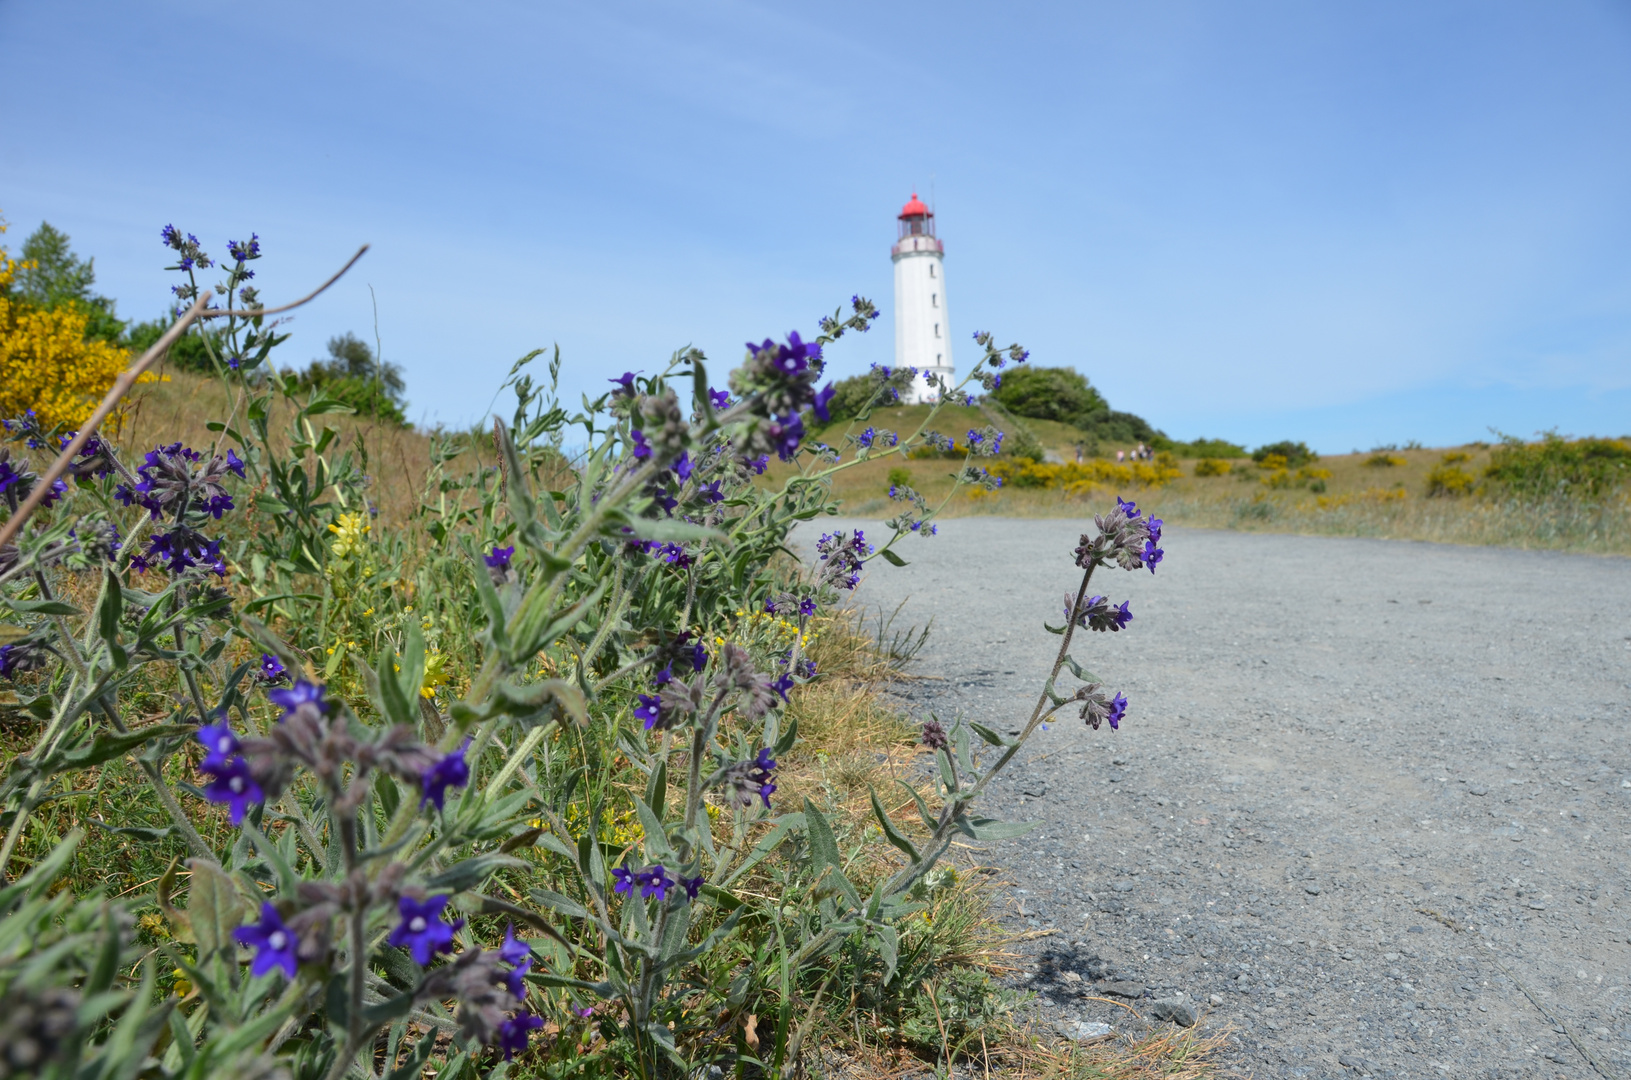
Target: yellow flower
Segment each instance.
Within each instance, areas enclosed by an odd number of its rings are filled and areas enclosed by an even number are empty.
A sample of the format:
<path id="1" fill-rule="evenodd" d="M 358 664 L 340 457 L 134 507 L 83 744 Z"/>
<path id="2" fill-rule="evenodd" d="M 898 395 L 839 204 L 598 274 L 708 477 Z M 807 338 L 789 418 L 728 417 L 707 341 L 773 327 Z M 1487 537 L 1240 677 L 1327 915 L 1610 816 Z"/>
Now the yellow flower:
<path id="1" fill-rule="evenodd" d="M 449 680 L 445 669 L 446 655 L 438 652 L 427 653 L 425 670 L 420 690 L 421 696 L 427 699 L 434 698 L 437 688 L 445 684 Z"/>
<path id="2" fill-rule="evenodd" d="M 327 526 L 337 537 L 331 544 L 331 551 L 337 557 L 346 557 L 359 550 L 363 544 L 364 536 L 371 528 L 361 513 L 347 513 L 340 516 L 337 521 Z"/>
<path id="3" fill-rule="evenodd" d="M 178 997 L 185 998 L 192 992 L 193 987 L 182 969 L 178 967 L 173 970 L 173 991 Z"/>
<path id="4" fill-rule="evenodd" d="M 128 351 L 103 341 L 86 339 L 87 316 L 69 305 L 45 311 L 10 299 L 10 288 L 16 271 L 23 266 L 0 249 L 0 415 L 19 415 L 32 408 L 41 424 L 74 427 L 86 419 L 131 360 Z M 157 378 L 149 372 L 140 381 L 151 382 Z"/>

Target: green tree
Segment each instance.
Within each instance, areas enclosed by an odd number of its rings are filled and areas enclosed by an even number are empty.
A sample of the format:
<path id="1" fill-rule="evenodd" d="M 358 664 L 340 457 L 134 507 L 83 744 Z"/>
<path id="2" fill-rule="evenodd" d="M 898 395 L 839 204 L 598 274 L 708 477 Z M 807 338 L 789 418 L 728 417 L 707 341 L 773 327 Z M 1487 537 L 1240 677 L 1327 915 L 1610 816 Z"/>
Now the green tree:
<path id="1" fill-rule="evenodd" d="M 1002 372 L 1002 384 L 993 391 L 992 396 L 1013 414 L 1023 417 L 1074 423 L 1090 415 L 1109 411 L 1109 405 L 1083 375 L 1071 368 L 1057 368 L 1030 366 L 1018 366 Z"/>
<path id="2" fill-rule="evenodd" d="M 86 337 L 114 342 L 121 338 L 126 325 L 115 316 L 115 301 L 91 292 L 95 281 L 94 259 L 79 259 L 72 250 L 69 236 L 45 221 L 23 243 L 20 255 L 23 265 L 19 270 L 11 290 L 13 298 L 42 309 L 75 308 L 87 317 Z"/>
<path id="3" fill-rule="evenodd" d="M 303 388 L 320 389 L 361 413 L 398 424 L 405 424 L 405 382 L 400 365 L 380 360 L 370 346 L 350 332 L 329 339 L 327 344 L 328 358 L 313 360 L 305 370 L 298 373 L 286 370 L 283 375 Z"/>

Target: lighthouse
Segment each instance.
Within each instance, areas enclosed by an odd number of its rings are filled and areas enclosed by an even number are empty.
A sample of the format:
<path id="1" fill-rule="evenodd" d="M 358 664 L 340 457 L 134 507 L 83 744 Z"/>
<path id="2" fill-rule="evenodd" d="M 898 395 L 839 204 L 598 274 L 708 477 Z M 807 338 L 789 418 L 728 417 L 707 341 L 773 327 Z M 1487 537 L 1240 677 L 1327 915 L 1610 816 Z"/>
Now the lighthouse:
<path id="1" fill-rule="evenodd" d="M 914 368 L 918 373 L 911 386 L 901 394 L 904 403 L 915 404 L 937 400 L 940 391 L 929 380 L 938 374 L 949 388 L 955 380 L 943 272 L 943 244 L 935 235 L 934 213 L 914 193 L 898 215 L 898 238 L 892 249 L 895 295 L 895 359 L 897 368 Z"/>

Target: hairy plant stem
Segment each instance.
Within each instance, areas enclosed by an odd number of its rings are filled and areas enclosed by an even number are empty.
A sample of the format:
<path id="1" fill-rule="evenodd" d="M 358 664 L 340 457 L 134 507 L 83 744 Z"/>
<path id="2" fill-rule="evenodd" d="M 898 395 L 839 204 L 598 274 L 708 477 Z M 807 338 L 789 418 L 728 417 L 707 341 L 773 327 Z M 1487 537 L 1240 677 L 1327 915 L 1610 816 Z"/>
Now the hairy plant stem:
<path id="1" fill-rule="evenodd" d="M 928 847 L 921 860 L 897 872 L 883 889 L 882 897 L 887 900 L 902 894 L 949 850 L 952 836 L 957 830 L 956 822 L 962 807 L 973 801 L 995 775 L 1010 762 L 1047 714 L 1045 710 L 1059 673 L 1064 667 L 1076 624 L 1075 614 L 1079 611 L 1094 569 L 1094 562 L 1084 572 L 1052 669 L 1026 726 L 1019 737 L 969 790 L 949 793 Z M 810 940 L 794 956 L 794 967 L 800 966 L 826 949 L 840 936 L 838 931 L 827 929 Z"/>
<path id="2" fill-rule="evenodd" d="M 355 898 L 357 905 L 349 920 L 350 956 L 347 1037 L 344 1047 L 327 1075 L 327 1080 L 341 1080 L 354 1063 L 357 1054 L 364 1044 L 367 1033 L 363 1017 L 364 990 L 366 985 L 367 965 L 366 919 L 367 909 L 366 897 Z M 345 814 L 334 813 L 335 823 L 340 833 L 342 855 L 348 880 L 356 870 L 358 859 L 356 839 L 356 809 L 347 807 Z M 344 805 L 344 800 L 331 791 L 331 803 L 338 802 Z M 374 1075 L 371 1063 L 367 1070 L 369 1077 Z"/>

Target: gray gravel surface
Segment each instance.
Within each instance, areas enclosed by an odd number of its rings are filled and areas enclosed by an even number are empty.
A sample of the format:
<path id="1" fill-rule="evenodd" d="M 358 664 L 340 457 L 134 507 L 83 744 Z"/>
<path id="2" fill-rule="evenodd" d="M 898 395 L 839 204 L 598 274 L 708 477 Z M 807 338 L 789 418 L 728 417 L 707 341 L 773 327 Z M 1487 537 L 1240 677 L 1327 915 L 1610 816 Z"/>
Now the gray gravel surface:
<path id="1" fill-rule="evenodd" d="M 996 907 L 1014 931 L 1051 932 L 1022 943 L 1031 963 L 1020 979 L 1063 1034 L 1089 1023 L 1134 1024 L 1126 1010 L 1084 998 L 1121 996 L 1149 1018 L 1156 999 L 1188 1003 L 1205 1032 L 1233 1026 L 1232 1065 L 1254 1076 L 1592 1076 L 1592 1057 L 1609 1076 L 1631 1078 L 1631 743 L 1631 561 L 1414 543 L 1172 529 L 1158 574 L 1100 571 L 1092 591 L 1131 601 L 1135 621 L 1120 635 L 1079 633 L 1075 656 L 1132 701 L 1121 732 L 1090 731 L 1072 716 L 1037 734 L 989 804 L 996 816 L 1041 822 L 1025 839 L 989 845 L 982 857 L 999 868 Z M 1026 717 L 1059 641 L 1039 625 L 1059 621 L 1080 522 L 976 518 L 944 522 L 938 538 L 906 544 L 907 568 L 874 563 L 856 601 L 935 626 L 913 682 L 898 687 L 913 714 L 963 715 L 1012 730 Z"/>

